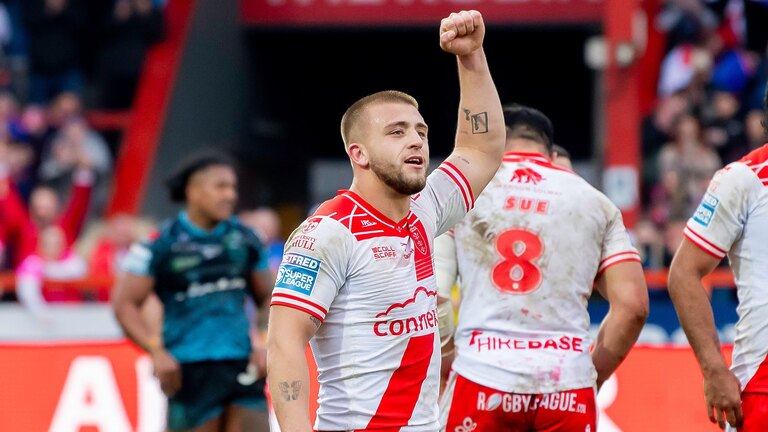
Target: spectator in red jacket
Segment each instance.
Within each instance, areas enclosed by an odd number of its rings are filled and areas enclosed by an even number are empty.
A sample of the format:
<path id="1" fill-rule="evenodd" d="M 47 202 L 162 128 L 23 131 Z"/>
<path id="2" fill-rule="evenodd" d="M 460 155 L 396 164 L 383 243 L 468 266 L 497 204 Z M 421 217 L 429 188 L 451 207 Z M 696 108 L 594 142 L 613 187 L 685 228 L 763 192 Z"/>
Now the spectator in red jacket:
<path id="1" fill-rule="evenodd" d="M 14 186 L 0 170 L 0 183 L 5 184 L 0 190 L 0 223 L 0 233 L 5 239 L 6 247 L 14 258 L 10 261 L 14 268 L 26 257 L 35 252 L 38 242 L 38 233 L 43 229 L 53 225 L 60 227 L 64 235 L 65 245 L 68 249 L 73 245 L 83 226 L 90 202 L 94 176 L 87 155 L 82 154 L 78 156 L 78 168 L 73 175 L 73 183 L 67 206 L 62 211 L 60 200 L 53 190 L 44 186 L 38 186 L 32 191 L 28 210 L 24 205 Z"/>

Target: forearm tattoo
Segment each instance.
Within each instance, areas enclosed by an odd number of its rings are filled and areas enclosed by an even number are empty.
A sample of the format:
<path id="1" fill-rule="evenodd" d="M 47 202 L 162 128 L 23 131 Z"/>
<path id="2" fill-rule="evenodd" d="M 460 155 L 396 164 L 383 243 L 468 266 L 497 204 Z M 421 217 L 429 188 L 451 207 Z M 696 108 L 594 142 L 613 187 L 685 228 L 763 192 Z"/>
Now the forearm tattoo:
<path id="1" fill-rule="evenodd" d="M 472 114 L 470 110 L 466 109 L 462 109 L 465 115 L 465 120 L 471 122 L 471 129 L 473 134 L 483 134 L 488 133 L 488 112 L 483 112 Z"/>
<path id="2" fill-rule="evenodd" d="M 286 401 L 290 401 L 297 400 L 300 394 L 301 386 L 301 381 L 293 381 L 289 384 L 287 381 L 279 382 L 279 386 L 283 400 Z"/>

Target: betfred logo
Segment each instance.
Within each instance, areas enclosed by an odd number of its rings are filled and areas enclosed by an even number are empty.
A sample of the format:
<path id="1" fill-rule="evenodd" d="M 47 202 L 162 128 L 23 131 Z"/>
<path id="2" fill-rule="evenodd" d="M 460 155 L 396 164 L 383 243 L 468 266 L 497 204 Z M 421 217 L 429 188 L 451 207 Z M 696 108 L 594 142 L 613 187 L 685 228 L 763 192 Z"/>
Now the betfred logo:
<path id="1" fill-rule="evenodd" d="M 390 305 L 387 310 L 376 315 L 379 320 L 374 323 L 373 328 L 374 334 L 379 337 L 394 336 L 398 336 L 422 331 L 422 330 L 435 328 L 438 324 L 436 302 L 432 302 L 431 309 L 425 312 L 419 313 L 423 308 L 409 307 L 417 303 L 417 299 L 421 297 L 423 301 L 430 297 L 436 297 L 436 291 L 431 291 L 424 287 L 418 287 L 414 292 L 413 296 L 403 302 Z"/>
<path id="2" fill-rule="evenodd" d="M 524 183 L 524 184 L 531 183 L 535 185 L 544 180 L 541 174 L 530 168 L 519 168 L 514 170 L 512 176 L 510 180 L 511 182 Z"/>

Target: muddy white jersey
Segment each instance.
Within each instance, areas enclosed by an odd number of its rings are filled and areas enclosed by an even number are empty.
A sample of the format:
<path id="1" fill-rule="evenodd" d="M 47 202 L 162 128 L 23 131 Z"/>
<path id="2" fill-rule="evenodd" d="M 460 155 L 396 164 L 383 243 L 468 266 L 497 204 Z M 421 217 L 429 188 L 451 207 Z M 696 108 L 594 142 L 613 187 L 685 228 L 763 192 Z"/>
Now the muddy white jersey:
<path id="1" fill-rule="evenodd" d="M 319 371 L 319 407 L 314 429 L 324 431 L 374 430 L 437 431 L 440 354 L 436 304 L 436 289 L 432 252 L 434 236 L 446 231 L 461 219 L 473 205 L 472 191 L 464 175 L 452 163 L 444 162 L 428 177 L 425 189 L 411 198 L 410 213 L 401 222 L 392 221 L 351 191 L 344 191 L 319 207 L 315 214 L 298 227 L 287 242 L 283 260 L 279 269 L 271 303 L 303 311 L 323 322 L 310 343 Z"/>
<path id="2" fill-rule="evenodd" d="M 497 174 L 478 198 L 476 206 L 453 231 L 460 278 L 461 298 L 456 335 L 457 356 L 453 366 L 455 371 L 473 382 L 506 392 L 541 394 L 594 386 L 596 374 L 589 352 L 591 344 L 587 306 L 595 278 L 608 267 L 626 261 L 641 261 L 626 232 L 619 209 L 604 195 L 574 173 L 555 166 L 539 154 L 507 153 Z"/>
<path id="3" fill-rule="evenodd" d="M 722 259 L 727 255 L 734 274 L 739 303 L 731 370 L 739 379 L 744 392 L 768 393 L 768 366 L 764 365 L 768 351 L 768 270 L 768 144 L 748 154 L 742 159 L 727 166 L 715 174 L 698 208 L 688 222 L 684 232 L 687 239 L 715 258 Z"/>

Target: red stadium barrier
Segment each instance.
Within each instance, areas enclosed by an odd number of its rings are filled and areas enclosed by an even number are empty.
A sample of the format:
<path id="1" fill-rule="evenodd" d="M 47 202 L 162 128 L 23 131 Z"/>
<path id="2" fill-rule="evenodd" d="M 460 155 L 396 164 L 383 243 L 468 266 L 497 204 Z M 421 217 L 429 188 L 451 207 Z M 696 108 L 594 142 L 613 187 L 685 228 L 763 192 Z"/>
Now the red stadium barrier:
<path id="1" fill-rule="evenodd" d="M 152 377 L 150 360 L 129 342 L 19 343 L 0 344 L 0 382 L 4 383 L 0 396 L 0 430 L 6 432 L 50 431 L 155 432 L 162 429 L 165 405 L 156 380 Z M 685 348 L 636 347 L 611 379 L 605 384 L 598 397 L 600 413 L 598 430 L 602 432 L 645 432 L 651 430 L 669 430 L 679 432 L 702 432 L 719 430 L 709 423 L 705 411 L 701 377 L 692 350 Z M 318 391 L 314 381 L 311 386 L 312 400 Z M 731 349 L 725 346 L 723 353 L 729 359 Z"/>

